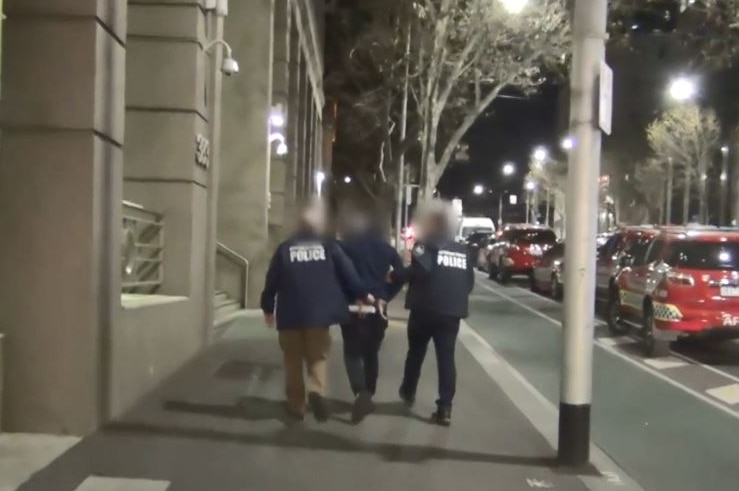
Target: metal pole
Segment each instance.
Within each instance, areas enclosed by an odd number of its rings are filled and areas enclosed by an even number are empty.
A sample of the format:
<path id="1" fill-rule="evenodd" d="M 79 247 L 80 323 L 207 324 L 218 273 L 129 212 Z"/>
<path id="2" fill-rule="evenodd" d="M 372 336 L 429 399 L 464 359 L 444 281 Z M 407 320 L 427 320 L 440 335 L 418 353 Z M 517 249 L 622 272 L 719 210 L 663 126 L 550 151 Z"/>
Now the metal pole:
<path id="1" fill-rule="evenodd" d="M 571 153 L 567 179 L 566 209 L 567 223 L 567 247 L 565 251 L 565 277 L 566 293 L 564 299 L 563 348 L 560 395 L 558 457 L 562 464 L 577 466 L 586 464 L 589 459 L 590 433 L 590 411 L 592 395 L 592 352 L 594 317 L 595 266 L 601 148 L 601 134 L 598 126 L 597 99 L 597 83 L 605 53 L 607 0 L 576 0 L 573 21 L 573 61 L 571 75 L 570 129 L 576 143 Z"/>
<path id="2" fill-rule="evenodd" d="M 672 224 L 672 212 L 673 190 L 673 176 L 674 166 L 672 157 L 668 157 L 667 168 L 667 187 L 665 203 L 665 224 Z"/>
<path id="3" fill-rule="evenodd" d="M 222 81 L 223 75 L 221 70 L 224 48 L 223 43 L 218 43 L 213 46 L 214 51 L 212 55 L 212 90 L 210 130 L 210 160 L 207 178 L 206 226 L 207 228 L 205 250 L 206 256 L 204 286 L 204 336 L 209 340 L 210 330 L 214 323 L 214 303 L 216 268 L 218 201 L 220 161 L 220 145 L 222 98 Z M 214 34 L 214 40 L 223 39 L 225 18 L 228 14 L 228 0 L 218 0 L 216 4 Z"/>
<path id="4" fill-rule="evenodd" d="M 721 151 L 722 155 L 722 162 L 720 179 L 721 183 L 720 205 L 719 212 L 719 225 L 723 226 L 726 225 L 726 209 L 728 189 L 728 163 L 729 151 L 728 147 L 722 147 Z"/>
<path id="5" fill-rule="evenodd" d="M 526 190 L 526 204 L 525 202 L 526 214 L 525 223 L 530 223 L 531 211 L 531 206 L 530 202 L 531 192 L 530 190 Z"/>
<path id="6" fill-rule="evenodd" d="M 547 189 L 546 196 L 546 201 L 545 220 L 545 224 L 548 228 L 549 225 L 550 219 L 550 207 L 551 193 L 550 189 Z"/>
<path id="7" fill-rule="evenodd" d="M 498 226 L 499 230 L 502 226 L 503 224 L 503 193 L 501 193 L 499 197 L 498 216 Z"/>
<path id="8" fill-rule="evenodd" d="M 405 152 L 401 148 L 401 153 L 399 159 L 398 178 L 396 199 L 397 203 L 396 212 L 396 223 L 395 228 L 396 246 L 397 250 L 401 251 L 402 233 L 402 217 L 404 205 Z M 405 54 L 406 58 L 404 80 L 404 88 L 402 102 L 402 109 L 400 135 L 401 144 L 405 142 L 407 131 L 407 116 L 409 92 L 409 66 L 411 39 L 411 30 L 409 25 L 406 42 L 406 49 Z"/>

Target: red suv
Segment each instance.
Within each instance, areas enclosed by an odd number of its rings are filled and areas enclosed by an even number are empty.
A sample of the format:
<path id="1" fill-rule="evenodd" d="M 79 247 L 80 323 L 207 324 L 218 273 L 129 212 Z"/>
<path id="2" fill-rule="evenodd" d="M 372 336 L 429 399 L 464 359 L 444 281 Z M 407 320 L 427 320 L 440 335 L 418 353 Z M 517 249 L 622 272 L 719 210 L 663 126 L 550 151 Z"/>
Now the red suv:
<path id="1" fill-rule="evenodd" d="M 637 226 L 629 226 L 621 228 L 611 235 L 603 245 L 598 248 L 596 264 L 596 298 L 602 301 L 607 301 L 612 294 L 616 276 L 621 268 L 621 258 L 625 252 L 635 248 L 642 247 L 657 235 L 659 230 L 649 225 L 641 225 Z"/>
<path id="2" fill-rule="evenodd" d="M 607 320 L 612 330 L 617 333 L 624 333 L 626 324 L 633 324 L 641 330 L 645 355 L 650 356 L 667 353 L 669 342 L 683 336 L 715 336 L 725 338 L 739 338 L 739 229 L 704 228 L 665 228 L 648 241 L 625 252 L 622 261 L 623 267 L 616 278 L 615 293 L 609 299 Z"/>
<path id="3" fill-rule="evenodd" d="M 557 243 L 556 233 L 548 227 L 528 224 L 508 225 L 500 232 L 497 241 L 491 245 L 488 255 L 488 271 L 491 279 L 497 278 L 500 282 L 505 283 L 514 275 L 530 275 L 537 259 L 541 257 L 543 253 L 552 247 Z"/>

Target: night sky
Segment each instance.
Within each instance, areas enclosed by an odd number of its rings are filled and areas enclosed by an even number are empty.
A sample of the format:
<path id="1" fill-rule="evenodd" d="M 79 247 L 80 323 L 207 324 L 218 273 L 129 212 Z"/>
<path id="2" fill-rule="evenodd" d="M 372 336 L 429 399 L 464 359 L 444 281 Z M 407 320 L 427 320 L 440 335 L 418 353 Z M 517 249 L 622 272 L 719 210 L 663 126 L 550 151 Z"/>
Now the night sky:
<path id="1" fill-rule="evenodd" d="M 538 93 L 527 99 L 502 98 L 495 101 L 483 117 L 472 128 L 465 139 L 470 146 L 470 162 L 451 165 L 439 185 L 442 195 L 449 198 L 458 197 L 464 200 L 465 210 L 473 213 L 496 216 L 499 193 L 505 191 L 520 193 L 531 152 L 536 146 L 543 145 L 555 151 L 562 135 L 558 135 L 558 90 L 556 86 L 546 86 Z M 516 175 L 504 179 L 502 175 L 502 165 L 510 161 L 517 165 Z M 477 183 L 486 187 L 485 196 L 474 196 L 472 190 Z"/>

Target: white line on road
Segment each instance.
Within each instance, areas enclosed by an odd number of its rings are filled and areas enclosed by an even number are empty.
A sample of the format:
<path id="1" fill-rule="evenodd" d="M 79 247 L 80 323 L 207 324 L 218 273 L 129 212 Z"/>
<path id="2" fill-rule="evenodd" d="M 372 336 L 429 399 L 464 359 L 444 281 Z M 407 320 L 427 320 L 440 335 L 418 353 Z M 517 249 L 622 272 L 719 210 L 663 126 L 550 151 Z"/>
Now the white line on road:
<path id="1" fill-rule="evenodd" d="M 683 361 L 677 360 L 671 357 L 663 357 L 661 358 L 655 358 L 647 359 L 643 360 L 644 363 L 658 370 L 662 370 L 679 367 L 688 366 L 689 364 Z"/>
<path id="2" fill-rule="evenodd" d="M 739 419 L 739 414 L 735 410 L 720 403 L 706 395 L 680 383 L 665 375 L 658 370 L 654 369 L 623 353 L 614 347 L 601 343 L 599 339 L 595 339 L 594 344 L 611 354 L 622 359 L 632 365 L 642 370 L 651 374 L 674 387 L 687 393 L 703 401 L 715 408 L 736 419 Z M 524 303 L 498 291 L 489 286 L 479 283 L 478 285 L 498 296 L 505 299 L 527 311 L 547 321 L 560 329 L 562 328 L 562 323 L 558 320 L 534 309 Z M 596 320 L 596 327 L 605 323 Z"/>
<path id="3" fill-rule="evenodd" d="M 733 384 L 725 386 L 711 389 L 705 391 L 710 395 L 728 404 L 733 405 L 739 404 L 739 384 Z"/>

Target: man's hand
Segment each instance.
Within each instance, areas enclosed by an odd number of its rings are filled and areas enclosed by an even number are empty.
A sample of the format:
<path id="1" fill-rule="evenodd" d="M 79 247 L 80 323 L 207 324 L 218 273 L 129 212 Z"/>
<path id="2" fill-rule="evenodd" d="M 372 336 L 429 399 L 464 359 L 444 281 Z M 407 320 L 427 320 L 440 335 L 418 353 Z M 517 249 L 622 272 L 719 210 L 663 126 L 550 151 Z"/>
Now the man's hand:
<path id="1" fill-rule="evenodd" d="M 371 294 L 367 294 L 367 295 L 364 301 L 366 305 L 374 305 L 376 301 L 374 296 Z"/>
<path id="2" fill-rule="evenodd" d="M 265 312 L 264 317 L 265 323 L 268 328 L 274 328 L 275 326 L 275 318 L 274 314 L 266 314 Z"/>
<path id="3" fill-rule="evenodd" d="M 387 301 L 386 301 L 382 299 L 378 299 L 376 303 L 376 307 L 379 315 L 380 315 L 382 319 L 386 320 L 388 319 L 387 312 Z"/>

